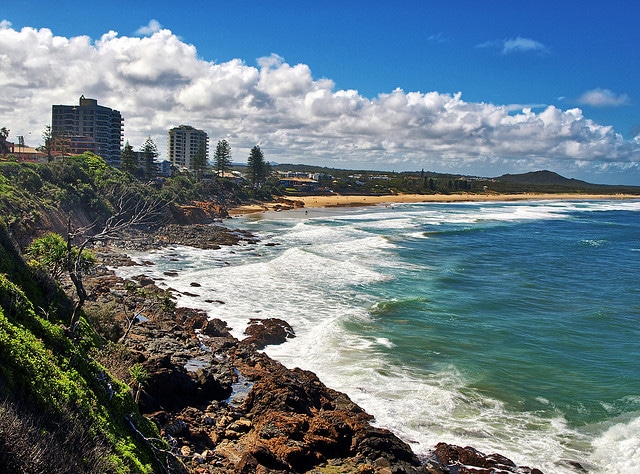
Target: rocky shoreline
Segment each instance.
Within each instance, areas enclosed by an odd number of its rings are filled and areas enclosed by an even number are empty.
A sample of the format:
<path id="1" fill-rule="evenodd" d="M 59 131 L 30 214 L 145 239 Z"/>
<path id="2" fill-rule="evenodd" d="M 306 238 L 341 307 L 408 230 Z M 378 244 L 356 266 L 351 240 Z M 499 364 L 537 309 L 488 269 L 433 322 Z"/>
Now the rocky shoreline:
<path id="1" fill-rule="evenodd" d="M 132 233 L 96 251 L 103 264 L 87 281 L 91 304 L 98 307 L 110 304 L 122 308 L 119 325 L 126 330 L 119 340 L 128 348 L 127 363 L 142 366 L 148 377 L 135 393 L 141 413 L 153 420 L 171 447 L 178 471 L 194 473 L 431 473 L 525 473 L 542 474 L 538 469 L 521 466 L 498 454 L 486 455 L 470 447 L 462 447 L 439 443 L 424 459 L 416 456 L 409 445 L 389 431 L 371 425 L 372 417 L 344 394 L 328 388 L 311 372 L 299 369 L 288 369 L 259 350 L 267 345 L 284 343 L 296 334 L 286 321 L 268 318 L 251 320 L 242 340 L 233 337 L 224 321 L 211 319 L 201 311 L 175 307 L 172 290 L 162 290 L 142 271 L 129 282 L 118 278 L 108 267 L 136 264 L 126 257 L 126 251 L 142 251 L 166 245 L 185 245 L 212 249 L 245 241 L 256 242 L 254 235 L 220 226 L 191 225 L 187 226 L 168 226 L 152 234 Z M 118 366 L 117 356 L 107 354 L 105 363 Z"/>

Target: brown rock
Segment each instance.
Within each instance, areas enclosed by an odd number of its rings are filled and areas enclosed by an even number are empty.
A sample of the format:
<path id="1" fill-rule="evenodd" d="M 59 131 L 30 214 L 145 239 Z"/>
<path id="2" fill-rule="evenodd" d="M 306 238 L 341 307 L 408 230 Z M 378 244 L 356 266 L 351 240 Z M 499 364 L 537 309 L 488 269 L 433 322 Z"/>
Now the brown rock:
<path id="1" fill-rule="evenodd" d="M 543 474 L 538 469 L 534 469 L 524 466 L 518 466 L 511 460 L 499 454 L 494 454 L 486 455 L 472 447 L 462 447 L 443 443 L 439 443 L 434 450 L 434 454 L 438 461 L 448 468 L 456 468 L 456 472 L 463 474 L 491 474 L 496 472 L 528 474 Z"/>
<path id="2" fill-rule="evenodd" d="M 496 454 L 486 455 L 472 448 L 439 444 L 430 458 L 421 463 L 409 446 L 389 431 L 371 426 L 372 417 L 351 401 L 347 395 L 328 388 L 311 372 L 298 369 L 291 370 L 256 349 L 268 344 L 281 343 L 294 336 L 293 329 L 284 321 L 276 319 L 254 319 L 246 330 L 248 337 L 241 343 L 231 336 L 226 323 L 218 319 L 210 319 L 201 311 L 180 308 L 174 311 L 155 312 L 148 322 L 134 327 L 126 342 L 137 362 L 142 363 L 149 375 L 140 404 L 142 413 L 153 413 L 150 417 L 159 427 L 164 435 L 171 435 L 180 455 L 193 458 L 186 462 L 188 472 L 228 473 L 235 472 L 275 474 L 279 473 L 320 471 L 325 466 L 333 472 L 388 474 L 498 473 L 542 474 L 538 470 L 517 466 L 507 458 Z M 167 230 L 165 239 L 176 243 L 195 242 L 204 235 L 212 238 L 203 245 L 213 245 L 228 239 L 250 239 L 240 234 L 233 236 L 211 226 Z M 96 281 L 95 288 L 101 288 L 106 299 L 118 281 L 109 277 Z M 232 394 L 239 395 L 235 404 L 228 401 Z M 138 278 L 138 285 L 146 283 L 143 278 Z"/>
<path id="3" fill-rule="evenodd" d="M 275 318 L 262 319 L 252 318 L 244 333 L 250 337 L 242 341 L 243 344 L 254 344 L 258 349 L 262 349 L 268 345 L 274 345 L 281 344 L 290 338 L 295 337 L 295 333 L 289 324 L 285 321 L 281 319 Z"/>
<path id="4" fill-rule="evenodd" d="M 188 308 L 181 308 L 176 308 L 176 319 L 181 321 L 184 329 L 190 331 L 188 330 L 200 329 L 206 325 L 208 317 L 204 311 Z"/>
<path id="5" fill-rule="evenodd" d="M 227 323 L 219 319 L 215 318 L 206 321 L 202 327 L 202 334 L 212 337 L 224 337 L 226 338 L 231 337 Z"/>

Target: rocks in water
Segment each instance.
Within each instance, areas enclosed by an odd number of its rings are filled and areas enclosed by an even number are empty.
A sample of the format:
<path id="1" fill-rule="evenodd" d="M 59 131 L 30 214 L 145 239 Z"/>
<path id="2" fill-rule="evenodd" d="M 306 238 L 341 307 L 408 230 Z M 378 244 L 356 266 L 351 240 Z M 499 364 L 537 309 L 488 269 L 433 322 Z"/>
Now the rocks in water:
<path id="1" fill-rule="evenodd" d="M 150 277 L 146 275 L 142 274 L 141 275 L 133 276 L 132 279 L 138 282 L 138 283 L 141 287 L 152 286 L 150 285 L 155 285 L 155 281 Z"/>
<path id="2" fill-rule="evenodd" d="M 240 344 L 234 353 L 233 364 L 247 377 L 255 381 L 244 403 L 240 408 L 252 423 L 250 431 L 234 442 L 233 447 L 239 452 L 249 453 L 252 459 L 244 459 L 255 467 L 261 465 L 271 469 L 283 470 L 287 472 L 306 472 L 329 462 L 334 466 L 341 466 L 334 472 L 361 472 L 357 466 L 378 463 L 389 467 L 391 472 L 421 473 L 420 462 L 408 445 L 386 430 L 372 427 L 369 421 L 373 418 L 350 400 L 348 396 L 327 387 L 311 372 L 299 369 L 290 370 L 262 353 L 256 352 L 253 346 Z"/>
<path id="3" fill-rule="evenodd" d="M 494 454 L 486 455 L 472 447 L 463 447 L 442 443 L 438 443 L 435 448 L 430 459 L 431 464 L 433 468 L 441 468 L 443 472 L 455 472 L 461 474 L 481 474 L 504 473 L 533 474 L 544 474 L 539 469 L 522 466 L 518 466 L 511 460 L 499 454 Z"/>
<path id="4" fill-rule="evenodd" d="M 151 232 L 147 232 L 130 228 L 120 233 L 117 239 L 110 240 L 109 244 L 113 247 L 128 250 L 142 251 L 174 245 L 183 245 L 203 249 L 218 249 L 222 246 L 237 245 L 240 241 L 255 244 L 258 240 L 250 231 L 231 229 L 222 225 L 198 224 L 187 225 L 171 224 L 158 228 Z M 105 253 L 105 259 L 110 266 L 131 265 L 138 265 L 125 256 L 118 258 Z"/>
<path id="5" fill-rule="evenodd" d="M 245 344 L 251 343 L 255 345 L 258 349 L 262 349 L 268 345 L 276 345 L 284 343 L 287 339 L 295 337 L 294 329 L 284 320 L 276 318 L 268 318 L 266 319 L 252 318 L 244 333 L 249 336 L 241 342 Z"/>
<path id="6" fill-rule="evenodd" d="M 221 300 L 218 300 L 206 299 L 205 302 L 210 303 L 214 303 L 221 304 L 221 305 L 225 304 L 225 302 Z"/>
<path id="7" fill-rule="evenodd" d="M 210 320 L 209 320 L 203 325 L 201 333 L 208 336 L 213 337 L 231 337 L 227 323 L 219 319 L 215 318 Z"/>
<path id="8" fill-rule="evenodd" d="M 231 336 L 226 323 L 218 319 L 209 320 L 203 312 L 179 308 L 176 313 L 176 325 L 169 331 L 136 328 L 138 347 L 150 378 L 141 405 L 143 412 L 150 413 L 162 432 L 171 439 L 190 472 L 226 473 L 231 472 L 322 472 L 326 466 L 334 472 L 430 474 L 511 472 L 541 474 L 537 470 L 519 467 L 500 455 L 485 455 L 474 449 L 440 444 L 429 460 L 421 461 L 406 443 L 387 430 L 371 426 L 372 417 L 342 393 L 326 387 L 314 373 L 300 369 L 289 369 L 256 349 L 255 343 L 247 343 L 254 335 L 241 342 Z M 275 332 L 278 340 L 284 340 L 294 332 L 284 320 L 252 320 L 253 331 L 266 333 L 265 341 Z M 248 391 L 239 401 L 231 402 L 232 388 L 240 383 L 240 373 L 247 382 Z M 184 370 L 192 358 L 197 358 L 199 363 L 195 370 Z"/>
<path id="9" fill-rule="evenodd" d="M 250 243 L 256 243 L 257 239 L 250 233 L 246 231 L 232 230 L 226 227 L 218 225 L 189 225 L 185 226 L 175 225 L 169 225 L 160 229 L 156 234 L 157 239 L 161 241 L 163 245 L 184 245 L 204 249 L 219 249 L 221 245 L 235 245 L 242 241 L 246 241 Z"/>

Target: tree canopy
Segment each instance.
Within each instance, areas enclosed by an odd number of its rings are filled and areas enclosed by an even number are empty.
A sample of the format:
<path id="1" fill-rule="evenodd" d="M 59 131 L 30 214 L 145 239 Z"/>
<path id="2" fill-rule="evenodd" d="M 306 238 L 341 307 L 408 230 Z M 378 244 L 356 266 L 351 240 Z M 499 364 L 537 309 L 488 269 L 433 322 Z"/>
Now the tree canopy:
<path id="1" fill-rule="evenodd" d="M 258 144 L 251 149 L 247 164 L 250 183 L 255 187 L 259 187 L 267 178 L 271 169 L 266 161 L 265 163 L 264 155 Z"/>
<path id="2" fill-rule="evenodd" d="M 121 154 L 121 169 L 126 172 L 136 175 L 139 169 L 138 164 L 137 158 L 135 152 L 130 144 L 128 140 L 125 145 Z"/>
<path id="3" fill-rule="evenodd" d="M 153 178 L 156 172 L 156 165 L 155 160 L 159 155 L 157 147 L 151 137 L 148 137 L 145 141 L 141 148 L 142 157 L 144 173 L 147 179 Z"/>
<path id="4" fill-rule="evenodd" d="M 214 165 L 217 175 L 223 175 L 226 170 L 228 170 L 232 163 L 231 156 L 231 148 L 227 140 L 223 139 L 218 141 L 215 152 L 214 157 Z"/>
<path id="5" fill-rule="evenodd" d="M 9 132 L 10 132 L 6 127 L 2 127 L 0 130 L 0 154 L 4 154 L 9 152 L 10 151 L 9 147 L 7 143 L 7 137 L 9 136 Z"/>
<path id="6" fill-rule="evenodd" d="M 193 156 L 191 162 L 191 166 L 195 176 L 197 180 L 201 178 L 204 171 L 207 165 L 207 154 L 205 144 L 201 143 L 197 151 Z"/>

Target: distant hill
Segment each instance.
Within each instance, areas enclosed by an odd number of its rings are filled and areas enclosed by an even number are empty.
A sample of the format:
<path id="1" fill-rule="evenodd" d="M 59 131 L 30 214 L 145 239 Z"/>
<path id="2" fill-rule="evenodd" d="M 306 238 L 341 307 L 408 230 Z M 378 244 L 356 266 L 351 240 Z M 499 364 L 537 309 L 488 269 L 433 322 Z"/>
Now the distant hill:
<path id="1" fill-rule="evenodd" d="M 591 187 L 596 185 L 580 180 L 566 178 L 554 172 L 547 170 L 542 170 L 540 171 L 530 172 L 522 174 L 506 174 L 494 179 L 500 181 L 522 184 L 551 185 L 554 185 L 576 187 Z"/>
<path id="2" fill-rule="evenodd" d="M 399 172 L 341 169 L 302 164 L 285 164 L 272 165 L 274 170 L 319 173 L 346 180 L 355 174 L 374 176 L 380 174 L 385 174 L 385 182 L 365 180 L 365 186 L 358 186 L 352 182 L 342 188 L 334 181 L 332 185 L 333 190 L 340 193 L 346 193 L 389 192 L 419 193 L 482 192 L 488 190 L 499 193 L 566 193 L 589 194 L 640 194 L 640 186 L 595 184 L 572 178 L 567 178 L 553 171 L 543 170 L 518 174 L 506 174 L 495 178 L 472 176 L 450 173 L 441 173 L 430 171 L 405 171 Z M 375 190 L 367 189 L 374 185 Z"/>
<path id="3" fill-rule="evenodd" d="M 506 174 L 491 180 L 494 182 L 488 185 L 491 189 L 498 192 L 540 192 L 563 193 L 591 193 L 614 194 L 618 193 L 627 194 L 640 194 L 640 186 L 595 184 L 571 178 L 571 179 L 562 176 L 557 173 L 547 170 L 531 172 L 520 174 Z"/>

